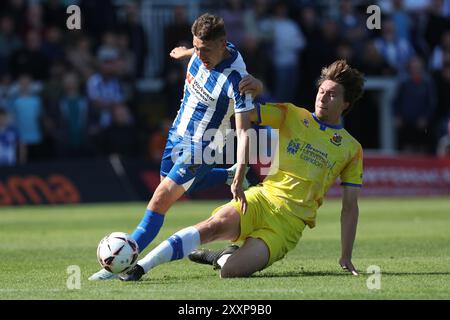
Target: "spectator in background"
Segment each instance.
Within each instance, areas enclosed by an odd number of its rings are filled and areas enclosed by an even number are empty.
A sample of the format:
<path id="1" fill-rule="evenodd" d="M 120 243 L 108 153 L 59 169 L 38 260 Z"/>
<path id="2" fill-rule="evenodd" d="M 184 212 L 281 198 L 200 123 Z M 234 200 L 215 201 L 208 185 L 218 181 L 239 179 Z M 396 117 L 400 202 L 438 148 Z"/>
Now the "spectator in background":
<path id="1" fill-rule="evenodd" d="M 9 117 L 6 109 L 2 106 L 0 106 L 0 166 L 11 166 L 15 165 L 19 163 L 23 163 L 23 146 L 20 141 L 18 132 L 16 128 L 10 124 Z"/>
<path id="2" fill-rule="evenodd" d="M 352 0 L 340 0 L 339 3 L 339 17 L 338 22 L 340 31 L 344 32 L 344 37 L 349 36 L 345 33 L 353 29 L 357 25 L 361 23 L 359 15 L 355 11 L 354 4 Z"/>
<path id="3" fill-rule="evenodd" d="M 11 16 L 5 15 L 0 17 L 0 76 L 6 73 L 9 69 L 8 62 L 13 52 L 17 51 L 22 45 L 22 42 L 19 37 L 15 32 L 15 27 L 14 22 Z"/>
<path id="4" fill-rule="evenodd" d="M 167 68 L 164 75 L 165 79 L 164 87 L 164 91 L 166 99 L 166 104 L 167 106 L 164 111 L 164 116 L 172 119 L 176 116 L 179 109 L 180 103 L 183 97 L 184 92 L 183 87 L 185 83 L 186 75 L 186 69 L 190 59 L 184 59 L 178 60 L 170 59 L 173 61 L 167 62 L 166 67 Z M 192 42 L 180 42 L 178 45 L 188 47 L 192 46 Z"/>
<path id="5" fill-rule="evenodd" d="M 300 28 L 305 36 L 307 44 L 315 40 L 313 39 L 320 37 L 320 20 L 316 8 L 312 5 L 304 5 L 299 8 L 297 23 L 299 24 Z"/>
<path id="6" fill-rule="evenodd" d="M 5 106 L 5 108 L 9 108 L 9 101 L 10 97 L 11 87 L 12 80 L 10 75 L 9 74 L 0 75 L 0 105 Z"/>
<path id="7" fill-rule="evenodd" d="M 45 36 L 46 36 L 42 46 L 42 52 L 46 57 L 50 64 L 54 63 L 56 61 L 60 61 L 64 60 L 65 56 L 63 41 L 63 34 L 61 28 L 54 26 L 50 26 L 46 31 Z"/>
<path id="8" fill-rule="evenodd" d="M 62 28 L 66 25 L 66 21 L 67 17 L 66 8 L 63 4 L 63 1 L 59 0 L 47 0 L 43 5 L 43 10 L 44 20 L 47 26 L 52 27 Z"/>
<path id="9" fill-rule="evenodd" d="M 50 113 L 56 124 L 60 120 L 59 107 L 62 91 L 62 61 L 68 61 L 70 68 L 79 73 L 82 87 L 89 80 L 97 68 L 95 54 L 99 45 L 106 45 L 110 49 L 119 51 L 113 79 L 121 79 L 122 101 L 126 100 L 134 112 L 134 105 L 128 98 L 136 83 L 136 77 L 143 78 L 145 70 L 145 60 L 148 55 L 148 44 L 154 43 L 159 45 L 158 40 L 147 36 L 141 22 L 140 2 L 106 0 L 92 1 L 78 0 L 82 10 L 82 31 L 68 31 L 65 27 L 67 15 L 65 1 L 59 0 L 32 1 L 26 0 L 2 0 L 0 4 L 0 104 L 10 106 L 7 95 L 11 87 L 10 83 L 24 73 L 32 74 L 34 79 L 44 81 L 44 89 L 41 93 L 44 114 Z M 298 11 L 290 11 L 305 38 L 305 48 L 298 51 L 296 75 L 300 76 L 302 90 L 297 92 L 302 104 L 309 105 L 314 101 L 314 87 L 307 84 L 315 82 L 322 66 L 330 63 L 338 57 L 359 58 L 355 63 L 366 75 L 393 76 L 400 72 L 407 73 L 406 62 L 410 55 L 404 53 L 415 50 L 403 50 L 412 47 L 426 59 L 424 64 L 432 69 L 436 88 L 437 107 L 434 118 L 428 122 L 435 124 L 434 139 L 431 144 L 435 150 L 438 138 L 446 132 L 446 117 L 449 107 L 448 67 L 444 67 L 450 59 L 450 35 L 449 0 L 425 0 L 420 2 L 399 0 L 377 2 L 387 4 L 388 10 L 382 7 L 382 14 L 389 14 L 388 19 L 382 21 L 382 29 L 369 31 L 365 28 L 366 2 L 346 0 L 339 2 L 339 8 L 333 1 L 317 2 L 307 0 L 297 1 L 285 1 Z M 229 30 L 231 41 L 241 45 L 241 53 L 245 57 L 248 71 L 262 80 L 273 95 L 275 85 L 283 86 L 276 79 L 273 64 L 277 55 L 270 51 L 275 48 L 273 9 L 274 0 L 224 1 L 211 3 L 212 9 L 220 9 L 222 3 L 227 2 L 227 11 L 233 21 L 228 20 L 227 29 L 233 29 L 232 24 L 237 24 L 236 32 Z M 185 77 L 185 61 L 172 61 L 164 73 L 166 86 L 155 94 L 157 98 L 166 96 L 169 107 L 159 112 L 174 116 L 180 100 Z M 170 49 L 184 43 L 179 41 L 185 40 L 191 45 L 190 24 L 187 20 L 186 6 L 174 6 L 168 4 L 165 8 L 166 12 L 174 15 L 174 22 L 165 31 L 164 41 L 175 42 L 170 45 L 165 44 L 166 49 L 154 48 L 166 54 Z M 378 92 L 367 92 L 365 96 L 373 95 L 374 105 L 379 106 Z M 104 125 L 111 122 L 111 111 L 97 112 L 106 114 Z M 375 36 L 382 33 L 390 34 L 374 40 L 367 40 L 367 35 Z M 63 47 L 66 40 L 77 39 L 71 46 Z M 124 18 L 118 29 L 116 22 L 116 16 Z M 327 13 L 336 13 L 335 20 L 330 19 Z M 347 42 L 342 42 L 342 38 L 352 44 L 353 56 Z M 283 81 L 289 85 L 296 81 L 295 77 L 287 81 Z M 284 34 L 290 45 L 296 42 Z M 282 50 L 280 57 L 291 50 Z M 371 131 L 363 127 L 366 135 Z M 361 14 L 364 21 L 358 24 Z M 234 35 L 242 40 L 233 40 Z M 42 128 L 45 137 L 45 124 Z M 137 113 L 134 118 L 140 119 Z"/>
<path id="10" fill-rule="evenodd" d="M 283 2 L 279 2 L 275 5 L 274 12 L 274 17 L 272 22 L 273 34 L 273 57 L 275 80 L 274 94 L 278 101 L 293 101 L 295 100 L 299 82 L 299 58 L 301 50 L 305 47 L 306 43 L 303 35 L 297 24 L 288 17 L 288 6 Z"/>
<path id="11" fill-rule="evenodd" d="M 40 93 L 42 99 L 47 113 L 51 115 L 55 115 L 57 113 L 59 101 L 63 93 L 63 80 L 64 76 L 67 71 L 66 65 L 61 61 L 57 61 L 51 65 L 49 72 L 50 75 L 48 80 L 44 84 Z"/>
<path id="12" fill-rule="evenodd" d="M 318 37 L 312 38 L 312 41 L 308 43 L 303 53 L 302 68 L 299 72 L 302 76 L 302 86 L 303 90 L 299 93 L 302 95 L 302 101 L 304 105 L 313 105 L 316 94 L 316 88 L 310 84 L 315 83 L 319 76 L 323 65 L 330 65 L 336 58 L 336 49 L 341 40 L 338 25 L 336 21 L 330 18 L 325 18 L 320 25 L 320 36 Z"/>
<path id="13" fill-rule="evenodd" d="M 439 139 L 437 147 L 437 155 L 440 157 L 449 157 L 450 155 L 450 116 L 449 116 L 446 122 L 447 128 L 447 133 Z"/>
<path id="14" fill-rule="evenodd" d="M 125 4 L 126 16 L 125 22 L 119 25 L 119 30 L 123 31 L 128 35 L 129 43 L 129 49 L 134 53 L 135 57 L 135 67 L 134 73 L 138 79 L 144 77 L 146 59 L 149 51 L 148 46 L 149 40 L 145 31 L 140 21 L 139 14 L 139 4 L 135 1 L 130 1 Z"/>
<path id="15" fill-rule="evenodd" d="M 260 44 L 266 44 L 270 42 L 272 38 L 272 32 L 269 21 L 270 17 L 270 0 L 255 0 L 249 9 L 245 11 L 244 20 L 245 30 L 244 28 L 245 34 L 257 39 Z"/>
<path id="16" fill-rule="evenodd" d="M 27 33 L 25 47 L 15 51 L 10 58 L 10 66 L 13 77 L 17 77 L 24 73 L 30 74 L 33 79 L 40 80 L 45 80 L 48 78 L 49 62 L 42 50 L 41 34 L 35 30 L 31 30 Z"/>
<path id="17" fill-rule="evenodd" d="M 150 160 L 152 162 L 159 165 L 161 162 L 165 147 L 167 142 L 167 138 L 173 121 L 167 118 L 162 121 L 156 131 L 151 134 L 148 141 L 148 145 L 147 156 Z"/>
<path id="18" fill-rule="evenodd" d="M 364 46 L 363 53 L 361 57 L 361 70 L 364 74 L 368 75 L 377 76 L 395 76 L 396 70 L 388 64 L 381 54 L 377 49 L 374 41 L 367 41 Z"/>
<path id="19" fill-rule="evenodd" d="M 437 106 L 435 116 L 433 122 L 436 127 L 436 137 L 437 139 L 443 135 L 447 130 L 447 118 L 450 113 L 450 59 L 444 63 L 443 68 L 439 71 L 434 73 L 434 81 L 436 86 L 437 96 Z"/>
<path id="20" fill-rule="evenodd" d="M 119 54 L 117 49 L 109 48 L 102 48 L 98 54 L 98 58 L 100 65 L 100 70 L 89 78 L 87 84 L 87 94 L 90 106 L 96 120 L 94 125 L 92 134 L 94 134 L 101 128 L 105 128 L 110 125 L 112 121 L 112 117 L 111 113 L 114 106 L 123 103 L 125 99 L 123 89 L 118 77 L 118 64 Z"/>
<path id="21" fill-rule="evenodd" d="M 339 43 L 337 48 L 336 49 L 336 55 L 337 59 L 344 60 L 346 60 L 349 65 L 357 65 L 356 60 L 356 55 L 354 50 L 350 42 L 344 40 Z"/>
<path id="22" fill-rule="evenodd" d="M 99 43 L 103 34 L 109 30 L 114 30 L 116 26 L 117 22 L 116 12 L 114 7 L 113 0 L 80 0 L 79 3 L 80 10 L 82 13 L 82 29 L 87 31 L 92 38 L 95 43 Z"/>
<path id="23" fill-rule="evenodd" d="M 352 44 L 354 50 L 359 51 L 361 50 L 365 39 L 367 35 L 366 18 L 356 11 L 353 0 L 344 0 L 339 2 L 340 8 L 340 13 L 338 23 L 340 32 L 345 40 Z"/>
<path id="24" fill-rule="evenodd" d="M 411 37 L 412 21 L 410 15 L 406 11 L 403 4 L 404 0 L 393 0 L 393 9 L 391 13 L 393 23 L 395 28 L 396 38 L 400 39 L 404 39 L 411 42 Z"/>
<path id="25" fill-rule="evenodd" d="M 246 62 L 247 69 L 251 74 L 255 74 L 255 77 L 259 79 L 265 79 L 268 89 L 269 87 L 272 91 L 274 86 L 272 82 L 271 71 L 273 70 L 272 61 L 269 57 L 273 56 L 272 47 L 273 31 L 271 25 L 271 18 L 269 14 L 269 0 L 256 0 L 251 2 L 251 6 L 244 11 L 244 28 L 243 32 L 244 41 L 241 46 L 240 50 Z"/>
<path id="26" fill-rule="evenodd" d="M 43 103 L 43 113 L 44 115 L 41 122 L 43 135 L 43 144 L 42 149 L 45 149 L 48 154 L 53 156 L 56 152 L 55 148 L 57 143 L 58 135 L 57 128 L 59 124 L 59 102 L 63 93 L 63 79 L 64 75 L 67 71 L 66 65 L 61 61 L 57 61 L 52 64 L 49 71 L 50 75 L 48 80 L 44 82 L 40 95 Z"/>
<path id="27" fill-rule="evenodd" d="M 443 33 L 441 43 L 435 47 L 430 58 L 430 66 L 433 71 L 436 70 L 440 70 L 444 67 L 443 66 L 445 60 L 450 60 L 450 29 Z"/>
<path id="28" fill-rule="evenodd" d="M 41 149 L 43 141 L 43 135 L 41 125 L 43 114 L 43 110 L 40 97 L 31 90 L 32 79 L 29 75 L 25 74 L 19 77 L 18 81 L 19 89 L 18 96 L 12 100 L 12 103 L 11 107 L 14 123 L 18 130 L 22 141 L 25 146 L 25 154 L 24 158 L 28 162 L 42 159 L 45 155 Z"/>
<path id="29" fill-rule="evenodd" d="M 443 0 L 430 0 L 430 4 L 428 10 L 426 14 L 425 31 L 425 35 L 424 35 L 428 45 L 429 51 L 432 52 L 436 46 L 440 43 L 443 34 L 446 30 L 450 30 L 450 19 L 445 17 L 443 10 Z"/>
<path id="30" fill-rule="evenodd" d="M 128 82 L 132 82 L 135 78 L 135 72 L 136 72 L 135 68 L 136 62 L 135 55 L 129 48 L 129 39 L 127 33 L 118 33 L 116 41 L 116 46 L 118 50 L 119 56 L 119 64 L 118 69 L 120 78 Z"/>
<path id="31" fill-rule="evenodd" d="M 190 47 L 192 46 L 192 41 L 191 24 L 188 22 L 186 8 L 183 4 L 175 7 L 173 14 L 173 23 L 168 24 L 164 30 L 164 53 L 165 61 L 163 74 L 165 81 L 164 86 L 164 90 L 167 106 L 164 111 L 164 116 L 172 119 L 176 116 L 183 94 L 183 88 L 186 76 L 186 70 L 189 60 L 175 60 L 171 58 L 167 52 L 170 52 L 173 48 L 181 46 Z"/>
<path id="32" fill-rule="evenodd" d="M 112 121 L 111 125 L 101 131 L 97 138 L 98 148 L 104 155 L 118 155 L 124 157 L 132 157 L 137 155 L 139 142 L 137 139 L 138 134 L 135 128 L 133 119 L 127 106 L 123 104 L 117 104 L 112 110 Z"/>
<path id="33" fill-rule="evenodd" d="M 431 129 L 430 122 L 433 118 L 435 107 L 435 88 L 430 76 L 425 71 L 422 60 L 416 56 L 410 60 L 408 67 L 408 74 L 406 78 L 400 82 L 394 103 L 394 112 L 396 116 L 396 125 L 398 130 L 399 142 L 399 146 L 401 151 L 416 153 L 423 153 L 430 152 L 430 142 L 431 135 L 429 131 Z"/>
<path id="34" fill-rule="evenodd" d="M 4 11 L 5 12 L 10 16 L 11 16 L 16 25 L 14 29 L 18 31 L 21 26 L 19 24 L 25 20 L 28 5 L 28 1 L 24 0 L 5 0 L 0 2 L 5 6 Z"/>
<path id="35" fill-rule="evenodd" d="M 173 60 L 167 52 L 170 52 L 173 48 L 181 46 L 190 47 L 192 46 L 192 41 L 191 24 L 188 22 L 186 8 L 184 5 L 179 5 L 174 8 L 173 15 L 173 23 L 168 24 L 164 30 L 164 55 L 165 59 L 163 76 L 165 81 L 164 86 L 166 105 L 164 112 L 165 117 L 173 118 L 176 116 L 183 93 L 183 88 L 186 76 L 186 68 L 189 60 Z"/>
<path id="36" fill-rule="evenodd" d="M 180 5 L 176 6 L 173 12 L 174 16 L 173 18 L 173 22 L 167 25 L 164 31 L 164 53 L 170 52 L 174 48 L 180 46 L 185 45 L 185 43 L 191 43 L 192 41 L 191 25 L 187 19 L 186 6 Z M 166 53 L 166 65 L 174 61 Z"/>
<path id="37" fill-rule="evenodd" d="M 82 34 L 75 42 L 75 44 L 67 47 L 66 54 L 67 59 L 70 63 L 74 69 L 75 69 L 81 74 L 83 83 L 85 81 L 93 75 L 95 71 L 95 59 L 91 52 L 91 42 L 88 36 Z"/>
<path id="38" fill-rule="evenodd" d="M 89 120 L 89 109 L 87 100 L 80 91 L 80 80 L 78 75 L 74 72 L 65 73 L 63 80 L 63 93 L 59 103 L 59 113 L 58 146 L 59 154 L 63 157 L 79 157 L 91 155 L 88 146 L 88 141 L 87 132 Z"/>
<path id="39" fill-rule="evenodd" d="M 39 33 L 42 38 L 45 37 L 45 31 L 46 27 L 44 23 L 43 16 L 43 9 L 41 3 L 29 1 L 29 3 L 26 10 L 25 19 L 20 21 L 20 24 L 18 25 L 19 31 L 22 37 L 26 37 L 27 34 L 32 30 Z"/>
<path id="40" fill-rule="evenodd" d="M 401 11 L 407 14 L 410 22 L 409 27 L 409 41 L 415 50 L 417 55 L 421 56 L 424 61 L 427 60 L 430 54 L 430 49 L 428 46 L 425 36 L 426 17 L 425 13 L 425 8 L 410 8 L 413 2 L 404 0 L 403 3 L 403 9 Z M 427 5 L 425 2 L 423 6 Z"/>
<path id="41" fill-rule="evenodd" d="M 258 79 L 266 79 L 270 76 L 269 67 L 269 62 L 268 57 L 262 46 L 256 37 L 251 34 L 247 34 L 244 41 L 241 46 L 241 53 L 246 62 L 247 71 L 251 74 Z"/>
<path id="42" fill-rule="evenodd" d="M 406 39 L 400 39 L 396 37 L 395 26 L 391 18 L 387 18 L 382 21 L 381 36 L 375 40 L 375 45 L 378 50 L 383 57 L 392 68 L 396 70 L 396 71 L 400 76 L 407 72 L 407 66 L 408 62 L 414 54 L 414 50 L 410 44 Z"/>
<path id="43" fill-rule="evenodd" d="M 108 30 L 103 34 L 101 38 L 101 42 L 98 48 L 97 49 L 97 55 L 104 49 L 116 49 L 118 45 L 118 33 L 112 30 Z"/>
<path id="44" fill-rule="evenodd" d="M 242 44 L 244 40 L 245 32 L 245 18 L 244 1 L 240 0 L 226 0 L 224 9 L 220 11 L 219 15 L 224 19 L 226 27 L 227 36 L 227 40 L 233 44 L 240 49 Z"/>

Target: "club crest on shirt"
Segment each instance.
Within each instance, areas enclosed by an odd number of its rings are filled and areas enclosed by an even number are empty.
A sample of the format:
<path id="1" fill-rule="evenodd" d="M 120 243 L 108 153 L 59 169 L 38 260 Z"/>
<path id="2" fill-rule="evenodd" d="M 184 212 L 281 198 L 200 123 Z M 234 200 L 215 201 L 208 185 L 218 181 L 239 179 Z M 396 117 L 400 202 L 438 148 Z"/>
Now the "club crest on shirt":
<path id="1" fill-rule="evenodd" d="M 342 142 L 342 136 L 337 133 L 334 133 L 332 137 L 330 138 L 330 142 L 337 146 L 340 146 Z"/>
<path id="2" fill-rule="evenodd" d="M 290 141 L 287 147 L 287 152 L 293 155 L 295 155 L 298 151 L 300 147 L 300 143 L 295 140 L 290 140 Z"/>
<path id="3" fill-rule="evenodd" d="M 307 127 L 309 127 L 309 121 L 307 119 L 303 119 L 303 124 Z"/>

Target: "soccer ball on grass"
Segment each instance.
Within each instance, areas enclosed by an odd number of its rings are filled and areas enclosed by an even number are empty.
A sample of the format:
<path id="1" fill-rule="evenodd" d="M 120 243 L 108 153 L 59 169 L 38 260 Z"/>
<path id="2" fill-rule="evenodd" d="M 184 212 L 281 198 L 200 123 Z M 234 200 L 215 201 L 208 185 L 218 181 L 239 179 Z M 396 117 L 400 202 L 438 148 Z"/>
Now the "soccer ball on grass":
<path id="1" fill-rule="evenodd" d="M 99 244 L 97 250 L 97 258 L 101 266 L 108 271 L 116 274 L 125 272 L 131 269 L 136 263 L 139 252 L 138 250 L 138 246 L 135 240 L 130 237 L 127 233 L 121 232 L 113 232 L 102 239 Z"/>

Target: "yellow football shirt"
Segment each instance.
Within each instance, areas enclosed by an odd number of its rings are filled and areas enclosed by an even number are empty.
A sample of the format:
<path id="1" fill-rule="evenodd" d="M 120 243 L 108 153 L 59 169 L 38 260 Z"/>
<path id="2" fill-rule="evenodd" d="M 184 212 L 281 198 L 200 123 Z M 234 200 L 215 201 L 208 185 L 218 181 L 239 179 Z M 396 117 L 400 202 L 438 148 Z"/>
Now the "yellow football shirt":
<path id="1" fill-rule="evenodd" d="M 278 170 L 267 176 L 263 182 L 265 195 L 281 205 L 282 209 L 301 218 L 310 228 L 315 226 L 316 211 L 321 206 L 325 194 L 339 176 L 342 184 L 361 188 L 362 182 L 362 164 L 363 154 L 361 145 L 341 126 L 334 126 L 323 123 L 313 114 L 307 110 L 288 103 L 277 103 L 259 105 L 259 125 L 267 125 L 279 130 L 278 151 L 275 155 L 279 157 L 272 163 L 278 163 Z M 271 170 L 276 169 L 273 164 Z"/>

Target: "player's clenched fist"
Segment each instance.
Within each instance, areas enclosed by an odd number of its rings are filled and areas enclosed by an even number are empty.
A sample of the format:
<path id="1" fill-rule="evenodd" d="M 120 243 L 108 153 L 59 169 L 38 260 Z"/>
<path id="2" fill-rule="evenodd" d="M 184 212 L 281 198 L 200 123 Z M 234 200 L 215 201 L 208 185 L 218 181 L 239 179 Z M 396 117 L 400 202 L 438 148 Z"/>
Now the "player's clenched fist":
<path id="1" fill-rule="evenodd" d="M 180 47 L 176 47 L 170 52 L 170 56 L 175 59 L 181 59 L 189 57 L 191 57 L 193 52 L 193 49 L 189 49 L 184 46 L 178 46 Z"/>

